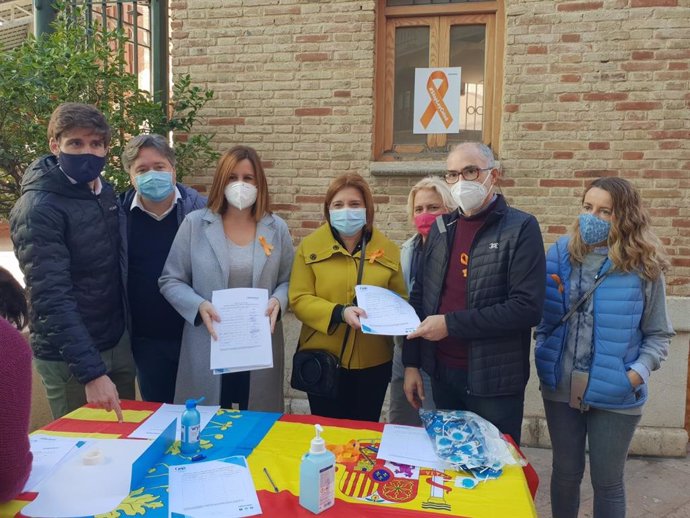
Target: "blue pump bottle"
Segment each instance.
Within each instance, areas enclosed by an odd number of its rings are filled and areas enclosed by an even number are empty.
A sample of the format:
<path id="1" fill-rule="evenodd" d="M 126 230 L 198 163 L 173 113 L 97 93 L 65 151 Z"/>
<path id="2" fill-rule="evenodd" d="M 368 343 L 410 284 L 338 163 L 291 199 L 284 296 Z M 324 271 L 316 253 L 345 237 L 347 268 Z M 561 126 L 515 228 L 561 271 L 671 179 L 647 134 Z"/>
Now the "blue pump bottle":
<path id="1" fill-rule="evenodd" d="M 181 451 L 185 454 L 194 454 L 198 452 L 200 441 L 200 414 L 196 407 L 198 403 L 200 403 L 204 400 L 204 396 L 198 400 L 191 399 L 187 400 L 185 404 L 186 408 L 182 414 L 181 419 Z"/>
<path id="2" fill-rule="evenodd" d="M 335 455 L 325 448 L 325 442 L 320 435 L 324 430 L 320 425 L 316 424 L 316 436 L 312 439 L 310 450 L 302 458 L 300 470 L 299 504 L 313 513 L 318 514 L 334 505 L 335 497 Z"/>

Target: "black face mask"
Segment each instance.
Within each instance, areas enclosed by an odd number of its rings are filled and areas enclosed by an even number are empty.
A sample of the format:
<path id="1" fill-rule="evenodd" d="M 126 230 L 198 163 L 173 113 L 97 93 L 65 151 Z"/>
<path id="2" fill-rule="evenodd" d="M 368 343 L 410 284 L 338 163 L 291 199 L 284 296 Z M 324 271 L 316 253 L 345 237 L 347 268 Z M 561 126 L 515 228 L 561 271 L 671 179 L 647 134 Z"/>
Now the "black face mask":
<path id="1" fill-rule="evenodd" d="M 91 154 L 68 154 L 61 151 L 58 156 L 58 162 L 65 174 L 79 184 L 87 183 L 96 179 L 102 171 L 106 162 L 106 157 L 101 157 Z"/>

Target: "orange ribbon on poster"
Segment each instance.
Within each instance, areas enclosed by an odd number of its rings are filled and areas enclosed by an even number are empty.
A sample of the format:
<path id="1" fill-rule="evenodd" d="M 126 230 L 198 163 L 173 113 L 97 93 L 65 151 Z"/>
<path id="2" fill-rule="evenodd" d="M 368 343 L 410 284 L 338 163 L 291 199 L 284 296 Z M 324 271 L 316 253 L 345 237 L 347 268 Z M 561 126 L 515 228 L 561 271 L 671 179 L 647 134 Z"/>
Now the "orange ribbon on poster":
<path id="1" fill-rule="evenodd" d="M 442 71 L 437 71 L 432 72 L 427 81 L 427 90 L 430 96 L 430 102 L 425 111 L 422 115 L 420 121 L 423 127 L 426 129 L 437 112 L 445 127 L 449 128 L 453 121 L 453 119 L 443 99 L 448 90 L 449 83 L 446 74 Z M 436 86 L 434 80 L 441 80 L 439 87 Z"/>

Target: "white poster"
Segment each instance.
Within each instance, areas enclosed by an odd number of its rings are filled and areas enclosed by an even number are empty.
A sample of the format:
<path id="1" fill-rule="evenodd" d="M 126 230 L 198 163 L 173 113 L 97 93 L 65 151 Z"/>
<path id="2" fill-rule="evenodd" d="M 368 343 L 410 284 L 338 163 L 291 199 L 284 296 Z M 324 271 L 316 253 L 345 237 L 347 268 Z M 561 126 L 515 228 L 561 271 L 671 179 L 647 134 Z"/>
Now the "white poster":
<path id="1" fill-rule="evenodd" d="M 452 68 L 415 68 L 414 119 L 413 134 L 459 133 L 460 127 L 461 67 Z"/>

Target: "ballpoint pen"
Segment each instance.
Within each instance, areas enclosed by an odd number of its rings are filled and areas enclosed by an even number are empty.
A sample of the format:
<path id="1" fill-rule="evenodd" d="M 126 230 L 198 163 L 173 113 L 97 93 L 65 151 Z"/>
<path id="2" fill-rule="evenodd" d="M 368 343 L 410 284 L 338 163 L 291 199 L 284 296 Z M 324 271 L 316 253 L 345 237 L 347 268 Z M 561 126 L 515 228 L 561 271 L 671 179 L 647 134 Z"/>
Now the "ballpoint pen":
<path id="1" fill-rule="evenodd" d="M 268 471 L 266 467 L 264 467 L 263 470 L 271 485 L 273 489 L 276 493 L 279 493 L 279 490 L 273 480 Z"/>

